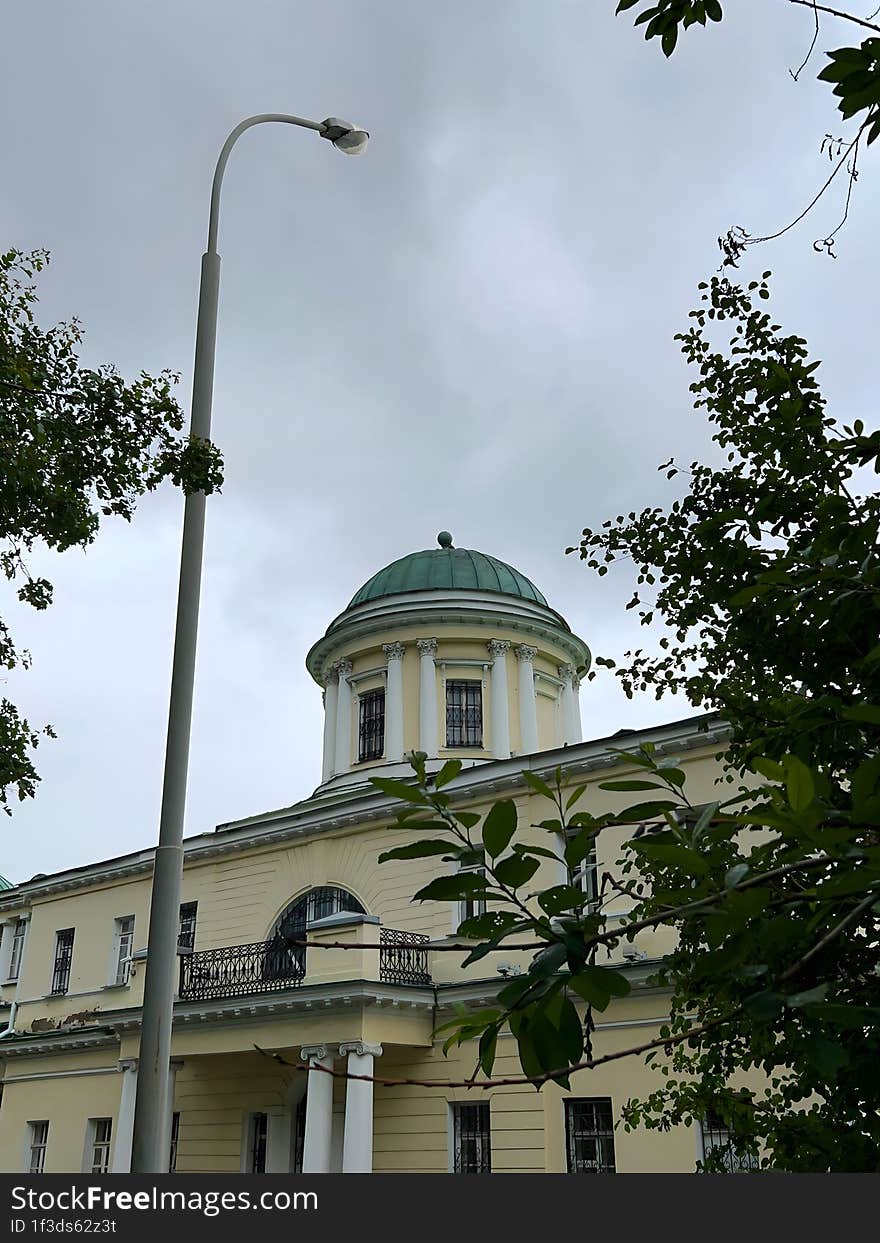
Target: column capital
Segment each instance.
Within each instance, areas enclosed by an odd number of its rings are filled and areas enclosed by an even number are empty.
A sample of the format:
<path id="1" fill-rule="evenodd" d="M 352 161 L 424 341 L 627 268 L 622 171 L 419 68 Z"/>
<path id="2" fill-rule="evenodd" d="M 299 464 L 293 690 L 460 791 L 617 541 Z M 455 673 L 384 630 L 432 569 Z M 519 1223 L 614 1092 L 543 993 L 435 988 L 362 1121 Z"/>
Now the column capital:
<path id="1" fill-rule="evenodd" d="M 304 1046 L 300 1048 L 300 1057 L 302 1061 L 310 1062 L 312 1060 L 317 1060 L 322 1061 L 331 1056 L 333 1050 L 327 1045 L 322 1044 L 318 1045 Z"/>
<path id="2" fill-rule="evenodd" d="M 383 1052 L 383 1048 L 381 1044 L 373 1044 L 361 1041 L 355 1041 L 351 1042 L 346 1042 L 339 1045 L 339 1052 L 340 1056 L 344 1056 L 350 1053 L 354 1053 L 358 1056 L 367 1056 L 380 1057 Z"/>
<path id="3" fill-rule="evenodd" d="M 169 1064 L 171 1071 L 175 1073 L 183 1067 L 184 1063 L 183 1059 L 171 1059 Z"/>
<path id="4" fill-rule="evenodd" d="M 437 653 L 438 641 L 436 638 L 429 638 L 425 639 L 420 639 L 416 641 L 416 646 L 421 656 L 429 655 L 433 657 Z"/>
<path id="5" fill-rule="evenodd" d="M 505 656 L 510 649 L 511 645 L 510 641 L 493 639 L 490 639 L 486 645 L 490 655 L 494 658 Z"/>
<path id="6" fill-rule="evenodd" d="M 334 662 L 331 668 L 336 674 L 340 682 L 350 674 L 353 668 L 351 660 L 344 658 Z"/>
<path id="7" fill-rule="evenodd" d="M 387 644 L 383 644 L 383 650 L 389 662 L 392 660 L 402 660 L 405 650 L 405 644 L 401 642 L 394 642 Z"/>
<path id="8" fill-rule="evenodd" d="M 514 649 L 516 657 L 520 662 L 531 662 L 537 654 L 538 650 L 537 647 L 521 644 Z"/>
<path id="9" fill-rule="evenodd" d="M 331 663 L 324 671 L 321 680 L 322 685 L 326 688 L 333 682 L 338 681 L 338 669 L 336 663 Z"/>
<path id="10" fill-rule="evenodd" d="M 133 1071 L 137 1072 L 138 1066 L 138 1058 L 126 1058 L 117 1060 L 117 1067 L 120 1072 Z"/>
<path id="11" fill-rule="evenodd" d="M 575 667 L 571 664 L 564 664 L 557 667 L 558 676 L 565 682 L 573 683 L 575 676 Z"/>

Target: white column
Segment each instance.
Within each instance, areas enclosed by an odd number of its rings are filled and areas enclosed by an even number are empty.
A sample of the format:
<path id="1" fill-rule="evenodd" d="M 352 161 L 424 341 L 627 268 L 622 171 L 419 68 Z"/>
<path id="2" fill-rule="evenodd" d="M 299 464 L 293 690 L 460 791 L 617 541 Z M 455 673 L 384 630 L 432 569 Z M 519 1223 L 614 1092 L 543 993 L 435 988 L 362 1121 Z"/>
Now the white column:
<path id="1" fill-rule="evenodd" d="M 373 1084 L 371 1080 L 347 1079 L 346 1084 L 346 1097 L 342 1173 L 372 1173 L 373 1149 Z M 374 1059 L 382 1054 L 382 1046 L 358 1042 L 353 1042 L 339 1045 L 340 1055 L 347 1055 L 347 1071 L 353 1075 L 373 1075 Z"/>
<path id="2" fill-rule="evenodd" d="M 404 643 L 397 642 L 382 645 L 387 661 L 385 715 L 385 759 L 393 762 L 403 760 L 403 673 L 402 664 L 405 647 Z"/>
<path id="3" fill-rule="evenodd" d="M 327 781 L 333 775 L 335 768 L 336 734 L 338 691 L 339 687 L 338 671 L 332 666 L 326 675 L 324 698 L 323 758 L 322 773 L 322 781 Z"/>
<path id="4" fill-rule="evenodd" d="M 178 1070 L 182 1067 L 183 1061 L 174 1059 L 169 1062 L 168 1105 L 164 1123 L 164 1151 L 166 1155 L 166 1159 L 170 1159 L 170 1152 L 173 1116 L 175 1101 L 176 1078 Z"/>
<path id="5" fill-rule="evenodd" d="M 486 644 L 493 661 L 490 678 L 491 724 L 492 752 L 495 758 L 504 759 L 510 757 L 510 738 L 507 670 L 507 653 L 510 647 L 510 642 L 492 639 Z"/>
<path id="6" fill-rule="evenodd" d="M 300 1060 L 309 1064 L 303 1158 L 303 1173 L 330 1173 L 333 1093 L 333 1076 L 314 1067 L 323 1066 L 332 1071 L 335 1056 L 324 1044 L 301 1048 Z"/>
<path id="7" fill-rule="evenodd" d="M 570 745 L 574 742 L 580 740 L 575 738 L 574 713 L 574 697 L 572 685 L 574 670 L 573 665 L 567 664 L 558 667 L 558 674 L 563 683 L 560 698 L 561 722 L 561 743 Z"/>
<path id="8" fill-rule="evenodd" d="M 572 734 L 571 743 L 577 743 L 582 741 L 582 726 L 579 696 L 580 682 L 575 673 L 572 679 Z"/>
<path id="9" fill-rule="evenodd" d="M 339 660 L 335 666 L 338 676 L 338 688 L 336 718 L 335 774 L 340 774 L 349 771 L 352 762 L 351 747 L 351 705 L 352 697 L 350 684 L 347 679 L 353 667 L 350 660 Z"/>
<path id="10" fill-rule="evenodd" d="M 114 1135 L 111 1173 L 130 1173 L 138 1061 L 134 1059 L 123 1059 L 118 1061 L 118 1067 L 121 1073 L 120 1099 Z"/>
<path id="11" fill-rule="evenodd" d="M 438 643 L 436 638 L 417 640 L 416 646 L 419 652 L 420 678 L 419 689 L 419 749 L 427 754 L 428 758 L 437 758 L 439 751 L 438 727 L 437 680 L 435 661 Z"/>
<path id="12" fill-rule="evenodd" d="M 537 652 L 537 648 L 524 644 L 514 648 L 519 665 L 519 712 L 521 743 L 521 754 L 530 754 L 538 751 L 537 706 L 534 678 L 533 660 Z"/>

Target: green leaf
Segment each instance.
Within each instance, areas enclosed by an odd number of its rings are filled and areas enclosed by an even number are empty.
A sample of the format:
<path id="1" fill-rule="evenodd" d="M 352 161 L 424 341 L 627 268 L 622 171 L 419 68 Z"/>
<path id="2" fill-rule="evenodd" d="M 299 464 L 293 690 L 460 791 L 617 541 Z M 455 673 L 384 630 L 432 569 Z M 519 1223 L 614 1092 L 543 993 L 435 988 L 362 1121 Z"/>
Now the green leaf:
<path id="1" fill-rule="evenodd" d="M 614 780 L 599 783 L 599 788 L 603 790 L 612 791 L 624 791 L 629 792 L 656 789 L 664 789 L 662 785 L 656 782 L 652 782 L 634 779 Z"/>
<path id="2" fill-rule="evenodd" d="M 484 876 L 471 872 L 460 872 L 453 875 L 439 877 L 433 880 L 414 895 L 414 900 L 420 901 L 433 900 L 447 901 L 458 900 L 486 890 L 489 884 Z"/>
<path id="3" fill-rule="evenodd" d="M 770 990 L 765 990 L 746 998 L 743 1004 L 748 1013 L 758 1022 L 769 1022 L 778 1017 L 782 1009 L 785 999 L 782 995 Z"/>
<path id="4" fill-rule="evenodd" d="M 552 917 L 560 914 L 564 911 L 576 909 L 584 905 L 586 897 L 585 893 L 581 888 L 567 885 L 559 885 L 547 889 L 538 896 L 538 902 L 545 913 Z"/>
<path id="5" fill-rule="evenodd" d="M 832 1041 L 821 1035 L 813 1034 L 806 1046 L 806 1056 L 811 1065 L 828 1081 L 833 1082 L 837 1077 L 839 1071 L 850 1062 L 850 1056 L 846 1049 L 843 1045 Z"/>
<path id="6" fill-rule="evenodd" d="M 540 778 L 535 774 L 529 770 L 523 770 L 521 775 L 528 785 L 532 787 L 536 792 L 551 800 L 555 801 L 555 795 L 549 786 Z"/>
<path id="7" fill-rule="evenodd" d="M 517 813 L 515 804 L 510 800 L 503 800 L 493 806 L 484 820 L 482 831 L 482 838 L 487 854 L 492 858 L 499 856 L 507 847 L 517 827 Z"/>
<path id="8" fill-rule="evenodd" d="M 784 778 L 784 771 L 781 764 L 766 757 L 758 757 L 753 759 L 750 766 L 753 771 L 773 781 L 782 782 Z"/>
<path id="9" fill-rule="evenodd" d="M 718 0 L 705 0 L 705 12 L 709 19 L 714 22 L 721 22 L 723 15 L 722 7 Z"/>
<path id="10" fill-rule="evenodd" d="M 815 798 L 815 786 L 813 776 L 809 768 L 796 755 L 785 755 L 782 761 L 782 765 L 785 775 L 786 792 L 789 804 L 795 812 L 801 812 L 811 805 Z"/>
<path id="11" fill-rule="evenodd" d="M 582 784 L 573 791 L 568 798 L 565 804 L 565 810 L 567 811 L 578 802 L 583 795 L 587 788 L 587 784 Z"/>
<path id="12" fill-rule="evenodd" d="M 785 1000 L 785 1004 L 791 1008 L 802 1008 L 806 1006 L 812 1006 L 824 1001 L 829 987 L 828 983 L 824 983 L 805 991 L 789 995 Z"/>
<path id="13" fill-rule="evenodd" d="M 394 848 L 379 855 L 378 862 L 382 863 L 391 860 L 404 860 L 430 857 L 440 855 L 448 855 L 451 848 L 451 842 L 436 840 L 418 841 L 402 846 Z"/>
<path id="14" fill-rule="evenodd" d="M 613 969 L 589 965 L 585 965 L 567 980 L 568 987 L 594 1008 L 600 1012 L 605 1010 L 613 997 L 625 997 L 631 992 L 631 986 L 626 977 Z"/>
<path id="15" fill-rule="evenodd" d="M 662 51 L 667 58 L 672 54 L 676 46 L 678 30 L 676 26 L 672 26 L 663 32 L 661 43 Z"/>
<path id="16" fill-rule="evenodd" d="M 446 761 L 434 778 L 434 785 L 438 789 L 452 781 L 458 774 L 462 767 L 462 761 L 458 759 Z"/>
<path id="17" fill-rule="evenodd" d="M 880 725 L 880 706 L 868 704 L 861 704 L 844 709 L 842 715 L 845 719 L 854 721 Z"/>
<path id="18" fill-rule="evenodd" d="M 633 843 L 633 849 L 650 860 L 675 867 L 689 876 L 698 877 L 706 875 L 711 869 L 710 863 L 702 856 L 684 846 L 671 844 L 640 841 Z"/>
<path id="19" fill-rule="evenodd" d="M 560 941 L 552 944 L 545 950 L 540 951 L 531 962 L 528 969 L 531 978 L 544 979 L 554 974 L 565 964 L 567 957 L 567 949 Z"/>
<path id="20" fill-rule="evenodd" d="M 725 875 L 724 882 L 725 889 L 732 889 L 742 881 L 749 872 L 749 865 L 746 863 L 739 863 L 728 870 Z"/>
<path id="21" fill-rule="evenodd" d="M 527 858 L 519 855 L 510 855 L 494 864 L 493 870 L 498 881 L 511 888 L 517 889 L 531 879 L 540 866 L 539 860 Z"/>
<path id="22" fill-rule="evenodd" d="M 491 1076 L 496 1054 L 498 1031 L 496 1027 L 490 1027 L 483 1033 L 479 1043 L 479 1060 L 481 1068 L 487 1077 Z"/>
<path id="23" fill-rule="evenodd" d="M 373 777 L 369 779 L 371 784 L 383 793 L 406 802 L 417 803 L 423 805 L 429 805 L 429 799 L 414 786 L 399 780 Z"/>

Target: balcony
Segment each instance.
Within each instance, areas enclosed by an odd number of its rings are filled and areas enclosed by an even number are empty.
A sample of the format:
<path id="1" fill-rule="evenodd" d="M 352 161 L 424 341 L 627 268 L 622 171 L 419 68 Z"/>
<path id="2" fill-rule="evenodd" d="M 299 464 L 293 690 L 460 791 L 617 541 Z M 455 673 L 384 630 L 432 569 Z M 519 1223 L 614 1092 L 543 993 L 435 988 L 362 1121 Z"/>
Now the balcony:
<path id="1" fill-rule="evenodd" d="M 334 916 L 332 926 L 319 930 L 318 924 L 330 924 L 331 920 L 317 921 L 308 928 L 309 941 L 317 945 L 324 941 L 349 943 L 352 949 L 313 949 L 306 970 L 306 947 L 288 945 L 278 940 L 229 946 L 211 950 L 196 951 L 181 956 L 178 996 L 182 1000 L 210 1000 L 269 993 L 298 987 L 305 982 L 320 983 L 332 978 L 373 979 L 392 984 L 430 985 L 427 935 L 380 927 L 375 923 L 352 922 L 352 927 L 340 925 L 339 916 Z M 370 951 L 368 946 L 377 942 L 377 932 L 380 949 Z"/>

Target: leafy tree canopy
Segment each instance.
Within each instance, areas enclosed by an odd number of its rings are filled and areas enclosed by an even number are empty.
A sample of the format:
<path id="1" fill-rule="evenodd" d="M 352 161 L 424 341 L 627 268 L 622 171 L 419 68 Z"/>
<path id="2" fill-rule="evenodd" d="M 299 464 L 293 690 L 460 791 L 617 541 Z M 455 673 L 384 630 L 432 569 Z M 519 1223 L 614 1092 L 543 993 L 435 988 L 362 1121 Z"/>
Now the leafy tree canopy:
<path id="1" fill-rule="evenodd" d="M 21 601 L 42 610 L 52 602 L 52 585 L 45 577 L 31 577 L 25 559 L 37 544 L 57 550 L 88 546 L 96 537 L 103 517 L 117 516 L 130 520 L 139 497 L 168 479 L 186 492 L 213 492 L 222 482 L 220 456 L 212 444 L 183 435 L 184 416 L 171 391 L 179 378 L 167 369 L 154 377 L 144 372 L 128 383 L 113 366 L 84 367 L 76 351 L 83 337 L 78 320 L 41 329 L 35 315 L 37 277 L 49 260 L 42 249 L 28 254 L 13 249 L 0 256 L 0 447 L 0 567 Z M 8 699 L 0 698 L 0 805 L 10 815 L 9 796 L 32 797 L 38 777 L 31 757 L 41 732 L 52 735 L 51 727 L 34 730 Z M 6 623 L 0 616 L 0 666 L 10 669 L 30 663 L 28 653 L 17 648 Z"/>

